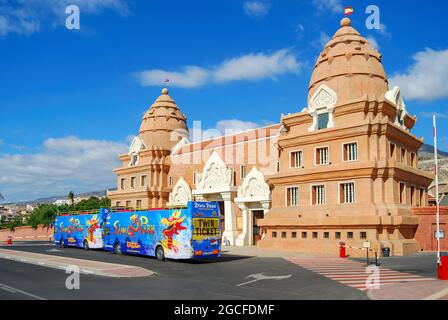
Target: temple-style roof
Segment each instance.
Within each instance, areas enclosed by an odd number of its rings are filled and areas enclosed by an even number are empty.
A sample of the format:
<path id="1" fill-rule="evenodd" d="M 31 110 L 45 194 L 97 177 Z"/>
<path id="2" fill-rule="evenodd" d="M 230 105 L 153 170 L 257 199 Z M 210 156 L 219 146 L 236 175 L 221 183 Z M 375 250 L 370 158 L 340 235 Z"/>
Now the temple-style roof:
<path id="1" fill-rule="evenodd" d="M 324 84 L 336 92 L 338 99 L 338 105 L 351 100 L 361 98 L 367 95 L 378 98 L 383 97 L 388 90 L 388 82 L 386 74 L 381 61 L 381 54 L 363 37 L 351 25 L 351 21 L 348 17 L 341 20 L 341 27 L 326 45 L 317 60 L 310 82 L 308 100 L 309 101 L 320 85 Z"/>
<path id="2" fill-rule="evenodd" d="M 168 94 L 168 89 L 164 88 L 161 94 L 156 100 L 143 117 L 139 132 L 139 136 L 144 142 L 148 149 L 154 149 L 171 150 L 172 147 L 177 144 L 182 137 L 188 135 L 188 131 L 186 123 L 187 118 L 180 110 L 173 99 Z"/>

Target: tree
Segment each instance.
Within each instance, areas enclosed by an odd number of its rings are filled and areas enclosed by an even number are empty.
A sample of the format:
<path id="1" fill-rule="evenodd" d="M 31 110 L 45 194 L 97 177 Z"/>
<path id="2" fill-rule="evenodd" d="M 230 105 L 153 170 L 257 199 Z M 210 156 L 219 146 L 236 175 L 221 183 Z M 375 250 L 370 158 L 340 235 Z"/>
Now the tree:
<path id="1" fill-rule="evenodd" d="M 15 216 L 13 220 L 12 220 L 8 223 L 7 228 L 11 230 L 10 231 L 14 232 L 17 227 L 23 226 L 23 221 L 21 216 L 19 215 L 17 216 Z"/>
<path id="2" fill-rule="evenodd" d="M 29 217 L 26 223 L 35 229 L 37 229 L 39 225 L 44 225 L 42 226 L 47 227 L 51 225 L 60 211 L 59 207 L 55 205 L 51 204 L 44 204 L 37 207 Z"/>
<path id="3" fill-rule="evenodd" d="M 74 203 L 74 194 L 71 190 L 68 194 L 68 196 L 67 196 L 70 201 L 70 203 L 73 207 Z"/>

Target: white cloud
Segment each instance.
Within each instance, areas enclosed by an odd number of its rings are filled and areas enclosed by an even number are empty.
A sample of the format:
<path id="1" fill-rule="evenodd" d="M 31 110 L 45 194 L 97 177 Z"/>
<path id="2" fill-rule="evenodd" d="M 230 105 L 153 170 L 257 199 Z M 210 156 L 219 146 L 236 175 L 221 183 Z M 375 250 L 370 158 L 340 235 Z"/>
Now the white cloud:
<path id="1" fill-rule="evenodd" d="M 303 24 L 298 24 L 295 29 L 296 34 L 296 38 L 298 39 L 302 39 L 305 33 L 305 26 L 304 28 Z"/>
<path id="2" fill-rule="evenodd" d="M 366 39 L 375 49 L 379 50 L 380 48 L 380 47 L 377 41 L 373 36 L 369 35 Z"/>
<path id="3" fill-rule="evenodd" d="M 225 83 L 233 81 L 251 80 L 252 81 L 269 78 L 275 80 L 278 75 L 289 73 L 296 73 L 300 71 L 301 64 L 297 60 L 295 56 L 291 53 L 289 49 L 283 49 L 271 54 L 261 53 L 245 55 L 237 58 L 233 58 L 225 61 L 219 65 L 208 69 L 196 66 L 190 66 L 186 67 L 181 71 L 168 71 L 156 69 L 138 72 L 134 74 L 142 86 L 158 86 L 162 85 L 165 79 L 169 79 L 171 85 L 175 87 L 192 88 L 201 87 L 208 83 Z"/>
<path id="4" fill-rule="evenodd" d="M 327 43 L 331 40 L 331 37 L 325 33 L 326 32 L 321 31 L 318 39 L 315 40 L 311 43 L 313 47 L 317 48 L 320 50 L 324 48 Z"/>
<path id="5" fill-rule="evenodd" d="M 387 26 L 383 23 L 380 24 L 380 29 L 377 30 L 379 34 L 383 36 L 384 38 L 389 39 L 392 37 L 391 32 L 390 34 L 387 30 Z"/>
<path id="6" fill-rule="evenodd" d="M 245 14 L 252 17 L 261 17 L 267 15 L 270 9 L 270 7 L 267 3 L 259 1 L 246 1 L 243 6 Z"/>
<path id="7" fill-rule="evenodd" d="M 170 83 L 174 86 L 185 88 L 191 88 L 200 87 L 204 85 L 207 81 L 209 74 L 208 70 L 199 67 L 193 66 L 187 66 L 181 72 L 158 70 L 151 70 L 140 72 L 134 74 L 137 78 L 142 86 L 159 86 L 167 79 L 169 79 Z"/>
<path id="8" fill-rule="evenodd" d="M 443 50 L 439 51 L 428 48 L 426 50 L 416 53 L 413 58 L 415 63 L 404 73 L 396 73 L 390 80 L 391 86 L 399 86 L 401 89 L 405 98 L 413 100 L 425 100 L 429 101 L 439 99 L 448 98 L 448 50 Z"/>
<path id="9" fill-rule="evenodd" d="M 12 33 L 23 35 L 29 35 L 40 31 L 42 24 L 47 23 L 54 26 L 58 26 L 63 24 L 67 16 L 65 12 L 65 8 L 70 5 L 75 5 L 79 6 L 81 14 L 97 14 L 107 9 L 116 11 L 125 16 L 130 12 L 125 0 L 32 0 L 16 0 L 13 5 L 12 2 L 5 0 L 0 0 L 0 36 L 6 36 Z"/>
<path id="10" fill-rule="evenodd" d="M 256 54 L 251 54 L 236 58 L 231 59 L 224 62 L 214 71 L 213 79 L 219 83 L 240 80 L 258 80 L 266 78 L 275 78 L 275 76 L 280 74 L 296 72 L 301 68 L 294 55 L 292 55 L 288 49 L 284 49 L 278 51 L 271 55 L 267 55 L 262 53 Z"/>
<path id="11" fill-rule="evenodd" d="M 322 12 L 325 11 L 330 11 L 334 13 L 337 13 L 342 14 L 343 12 L 343 6 L 341 2 L 341 0 L 313 0 L 313 4 L 317 7 L 318 10 Z"/>
<path id="12" fill-rule="evenodd" d="M 24 200 L 30 200 L 41 197 L 67 194 L 71 190 L 77 192 L 97 190 L 114 186 L 117 182 L 112 170 L 119 166 L 118 154 L 126 152 L 128 147 L 123 143 L 99 140 L 84 140 L 72 136 L 58 139 L 47 139 L 38 153 L 30 154 L 8 154 L 0 156 L 0 180 L 1 192 L 7 202 L 12 202 Z"/>

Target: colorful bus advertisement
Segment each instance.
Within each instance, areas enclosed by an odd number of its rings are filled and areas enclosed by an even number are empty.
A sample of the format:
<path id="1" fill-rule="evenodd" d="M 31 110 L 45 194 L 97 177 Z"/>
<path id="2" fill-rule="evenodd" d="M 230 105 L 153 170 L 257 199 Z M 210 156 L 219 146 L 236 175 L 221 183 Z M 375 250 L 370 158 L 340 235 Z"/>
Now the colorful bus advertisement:
<path id="1" fill-rule="evenodd" d="M 68 214 L 59 216 L 55 219 L 54 228 L 54 240 L 55 244 L 65 247 L 77 247 L 87 249 L 104 249 L 103 230 L 105 220 L 109 211 L 108 209 L 100 209 L 99 213 L 90 213 L 70 215 Z"/>
<path id="2" fill-rule="evenodd" d="M 106 251 L 112 251 L 119 253 L 153 256 L 160 260 L 169 259 L 183 259 L 216 258 L 220 256 L 221 250 L 221 231 L 219 209 L 218 202 L 189 202 L 186 209 L 147 210 L 143 211 L 109 213 L 106 220 L 104 241 Z"/>

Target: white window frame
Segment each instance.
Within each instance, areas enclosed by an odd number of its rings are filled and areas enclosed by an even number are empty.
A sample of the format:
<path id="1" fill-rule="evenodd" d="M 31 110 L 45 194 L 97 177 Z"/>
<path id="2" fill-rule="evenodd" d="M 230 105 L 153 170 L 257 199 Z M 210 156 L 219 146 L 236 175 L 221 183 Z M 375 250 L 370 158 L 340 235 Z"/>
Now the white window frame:
<path id="1" fill-rule="evenodd" d="M 290 186 L 286 186 L 285 189 L 285 206 L 288 208 L 295 208 L 300 206 L 300 187 L 297 185 L 292 185 Z M 297 205 L 293 206 L 288 203 L 288 189 L 292 189 L 293 188 L 297 188 Z"/>
<path id="2" fill-rule="evenodd" d="M 314 184 L 311 184 L 310 187 L 310 206 L 323 206 L 327 205 L 327 187 L 326 183 L 318 183 Z M 318 186 L 324 186 L 325 193 L 324 191 L 324 193 L 325 203 L 321 204 L 318 204 L 317 201 L 317 194 L 316 197 L 316 204 L 313 204 L 313 187 L 317 187 Z"/>
<path id="3" fill-rule="evenodd" d="M 342 162 L 345 163 L 350 162 L 354 162 L 359 161 L 359 142 L 357 141 L 353 141 L 349 142 L 344 142 L 342 145 Z M 356 144 L 356 159 L 354 160 L 344 160 L 344 150 L 346 145 L 350 145 L 351 144 Z"/>
<path id="4" fill-rule="evenodd" d="M 292 169 L 299 169 L 304 167 L 304 153 L 303 149 L 299 149 L 297 150 L 293 150 L 289 152 L 289 168 Z M 301 153 L 300 160 L 300 165 L 296 167 L 294 167 L 291 165 L 292 155 L 294 153 Z"/>
<path id="5" fill-rule="evenodd" d="M 330 149 L 329 145 L 322 145 L 324 146 L 319 146 L 314 148 L 314 166 L 326 166 L 331 164 Z M 322 164 L 317 164 L 317 150 L 319 149 L 323 149 L 326 148 L 328 149 L 328 163 Z"/>
<path id="6" fill-rule="evenodd" d="M 341 191 L 341 185 L 353 183 L 354 187 L 353 194 L 354 201 L 351 203 L 346 203 L 344 199 L 344 202 L 341 202 L 341 196 L 342 195 L 338 194 L 338 203 L 340 205 L 351 205 L 356 204 L 357 197 L 356 194 L 356 182 L 351 180 L 349 181 L 342 181 L 338 183 L 338 193 Z M 344 198 L 345 200 L 345 197 Z"/>

